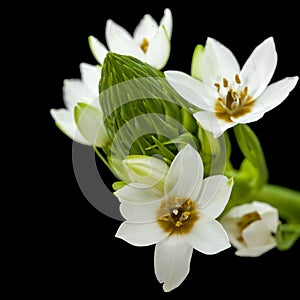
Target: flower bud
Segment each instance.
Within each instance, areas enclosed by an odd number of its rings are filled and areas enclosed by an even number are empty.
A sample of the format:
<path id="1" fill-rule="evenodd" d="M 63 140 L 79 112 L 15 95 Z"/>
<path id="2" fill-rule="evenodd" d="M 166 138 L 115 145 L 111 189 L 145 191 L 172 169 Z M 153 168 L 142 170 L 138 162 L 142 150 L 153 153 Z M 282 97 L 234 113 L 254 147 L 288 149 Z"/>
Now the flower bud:
<path id="1" fill-rule="evenodd" d="M 234 207 L 223 216 L 220 221 L 227 232 L 230 242 L 238 250 L 234 253 L 239 256 L 244 256 L 255 257 L 259 256 L 277 246 L 276 237 L 274 236 L 278 228 L 279 220 L 278 210 L 270 205 L 266 203 L 255 201 L 252 202 L 240 205 Z"/>
<path id="2" fill-rule="evenodd" d="M 139 182 L 147 185 L 148 186 L 155 186 L 158 184 L 163 188 L 166 175 L 169 169 L 168 165 L 160 159 L 153 157 L 141 155 L 131 155 L 126 158 L 123 162 L 131 181 L 134 182 Z"/>

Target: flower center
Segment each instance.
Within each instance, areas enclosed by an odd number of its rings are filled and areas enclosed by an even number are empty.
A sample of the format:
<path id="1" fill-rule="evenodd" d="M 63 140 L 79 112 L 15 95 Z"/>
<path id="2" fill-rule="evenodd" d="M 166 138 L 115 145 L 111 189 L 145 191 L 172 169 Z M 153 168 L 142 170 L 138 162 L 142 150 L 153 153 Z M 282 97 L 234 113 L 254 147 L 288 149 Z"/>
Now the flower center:
<path id="1" fill-rule="evenodd" d="M 238 74 L 236 74 L 234 80 L 234 84 L 229 84 L 229 81 L 224 77 L 222 84 L 216 82 L 214 85 L 217 89 L 219 96 L 215 104 L 215 112 L 217 117 L 224 120 L 228 122 L 232 122 L 231 117 L 237 118 L 246 114 L 250 112 L 255 101 L 252 96 L 248 94 L 248 86 L 243 86 L 240 78 Z"/>
<path id="2" fill-rule="evenodd" d="M 144 53 L 146 53 L 149 45 L 149 41 L 145 38 L 143 38 L 143 40 L 140 46 Z"/>
<path id="3" fill-rule="evenodd" d="M 174 233 L 188 233 L 192 228 L 194 224 L 199 218 L 198 212 L 193 201 L 189 199 L 185 201 L 181 205 L 179 204 L 183 202 L 181 198 L 176 198 L 173 200 L 167 200 L 162 202 L 160 207 L 157 213 L 158 217 L 158 222 L 163 229 L 171 234 Z"/>
<path id="4" fill-rule="evenodd" d="M 239 236 L 236 238 L 241 242 L 243 242 L 244 238 L 243 240 L 242 234 L 243 230 L 248 226 L 255 221 L 259 220 L 261 219 L 260 215 L 256 212 L 252 212 L 244 215 L 242 217 L 237 223 L 237 224 L 239 231 Z"/>

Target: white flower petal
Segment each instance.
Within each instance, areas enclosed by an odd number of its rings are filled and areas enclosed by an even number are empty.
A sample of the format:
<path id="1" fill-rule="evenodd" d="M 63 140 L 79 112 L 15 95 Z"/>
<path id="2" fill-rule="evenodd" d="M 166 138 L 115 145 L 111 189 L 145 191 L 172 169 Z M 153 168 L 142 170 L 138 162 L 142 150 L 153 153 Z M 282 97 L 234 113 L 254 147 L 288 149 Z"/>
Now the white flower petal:
<path id="1" fill-rule="evenodd" d="M 105 30 L 106 37 L 106 41 L 107 39 L 107 34 L 110 34 L 111 33 L 119 35 L 129 40 L 132 40 L 132 37 L 130 33 L 124 28 L 112 20 L 110 18 L 106 23 L 106 32 Z M 108 43 L 108 47 L 110 48 L 111 51 L 111 48 L 108 41 L 106 42 Z"/>
<path id="2" fill-rule="evenodd" d="M 51 109 L 50 111 L 51 115 L 55 121 L 56 125 L 60 128 L 60 130 L 73 140 L 79 143 L 86 145 L 90 145 L 90 144 L 81 134 L 78 129 L 74 119 L 73 112 L 72 110 L 68 110 L 63 108 L 61 109 Z"/>
<path id="3" fill-rule="evenodd" d="M 296 76 L 294 77 L 288 77 L 272 84 L 267 87 L 266 89 L 257 100 L 253 108 L 253 112 L 262 112 L 264 113 L 271 110 L 280 104 L 287 98 L 289 94 L 295 87 L 297 83 L 299 78 Z"/>
<path id="4" fill-rule="evenodd" d="M 126 30 L 111 20 L 108 20 L 106 24 L 106 40 L 109 48 L 111 52 L 113 52 L 124 55 L 130 55 L 135 57 L 143 61 L 145 60 L 145 56 L 144 53 L 140 47 L 134 40 Z"/>
<path id="5" fill-rule="evenodd" d="M 242 236 L 248 248 L 249 247 L 255 247 L 267 245 L 272 244 L 274 239 L 269 228 L 266 225 L 263 220 L 257 220 L 248 225 L 242 232 Z"/>
<path id="6" fill-rule="evenodd" d="M 94 106 L 90 106 L 84 103 L 78 103 L 74 110 L 75 121 L 80 132 L 90 144 L 95 145 L 101 147 L 105 146 L 109 141 L 109 139 L 105 127 L 103 123 L 103 115 L 102 111 L 98 110 Z"/>
<path id="7" fill-rule="evenodd" d="M 163 240 L 155 246 L 155 250 L 154 259 L 155 273 L 157 278 L 159 282 L 164 283 L 163 288 L 166 293 L 178 287 L 184 280 L 187 276 L 189 272 L 190 268 L 190 263 L 192 255 L 193 249 L 190 245 L 186 243 L 184 239 L 179 235 L 174 234 Z"/>
<path id="8" fill-rule="evenodd" d="M 104 60 L 108 52 L 107 48 L 97 39 L 93 36 L 89 36 L 88 40 L 90 49 L 93 55 L 99 64 L 103 65 Z"/>
<path id="9" fill-rule="evenodd" d="M 235 248 L 239 249 L 246 246 L 238 239 L 240 236 L 240 229 L 237 224 L 240 220 L 239 218 L 234 218 L 228 217 L 228 213 L 227 212 L 220 220 L 220 222 L 226 231 L 227 234 L 229 238 L 230 242 Z"/>
<path id="10" fill-rule="evenodd" d="M 252 201 L 253 205 L 255 208 L 255 209 L 262 219 L 263 221 L 270 230 L 274 233 L 278 230 L 277 229 L 279 221 L 279 217 L 278 210 L 267 203 L 255 201 Z"/>
<path id="11" fill-rule="evenodd" d="M 234 122 L 228 122 L 224 120 L 220 119 L 217 118 L 215 113 L 211 112 L 204 111 L 201 111 L 197 112 L 193 115 L 203 128 L 208 131 L 213 133 L 215 139 L 219 137 L 228 129 L 236 125 L 236 123 Z"/>
<path id="12" fill-rule="evenodd" d="M 158 200 L 156 201 L 144 203 L 134 203 L 126 202 L 122 201 L 120 207 L 120 211 L 123 217 L 127 220 L 131 222 L 149 222 L 157 220 L 158 217 L 157 212 L 159 210 L 161 203 L 162 202 Z"/>
<path id="13" fill-rule="evenodd" d="M 258 120 L 262 118 L 265 112 L 264 111 L 258 112 L 253 112 L 253 111 L 251 112 L 246 114 L 242 116 L 236 117 L 237 118 L 230 116 L 231 120 L 236 124 L 245 124 L 253 122 Z"/>
<path id="14" fill-rule="evenodd" d="M 187 144 L 176 156 L 173 161 L 171 165 L 165 181 L 165 195 L 174 200 L 177 197 L 185 199 L 190 199 L 195 201 L 198 197 L 201 187 L 203 179 L 203 165 L 202 160 L 199 154 L 191 145 Z"/>
<path id="15" fill-rule="evenodd" d="M 201 66 L 201 77 L 204 82 L 212 86 L 214 83 L 219 82 L 225 78 L 230 81 L 234 78 L 235 74 L 239 74 L 240 68 L 238 63 L 235 57 L 231 51 L 226 47 L 219 42 L 212 38 L 208 38 L 205 47 L 203 54 Z"/>
<path id="16" fill-rule="evenodd" d="M 156 21 L 153 19 L 151 15 L 147 14 L 146 14 L 137 26 L 133 34 L 134 39 L 140 46 L 143 42 L 144 37 L 145 38 L 150 42 L 153 37 L 158 29 L 158 25 Z"/>
<path id="17" fill-rule="evenodd" d="M 263 246 L 259 247 L 253 247 L 249 248 L 245 247 L 238 248 L 238 250 L 234 253 L 238 256 L 245 257 L 257 257 L 276 247 L 276 242 L 274 238 L 274 241 L 268 245 Z"/>
<path id="18" fill-rule="evenodd" d="M 164 15 L 160 22 L 160 26 L 164 25 L 163 26 L 167 29 L 166 30 L 170 41 L 172 35 L 173 23 L 172 13 L 171 12 L 169 8 L 166 8 L 164 11 Z"/>
<path id="19" fill-rule="evenodd" d="M 99 94 L 99 88 L 98 90 L 99 83 L 101 76 L 101 67 L 98 65 L 94 66 L 90 64 L 86 63 L 81 63 L 80 66 L 81 77 L 83 82 L 95 96 Z"/>
<path id="20" fill-rule="evenodd" d="M 254 212 L 255 210 L 255 208 L 252 203 L 246 203 L 244 204 L 238 205 L 230 209 L 226 214 L 226 218 L 241 218 L 243 215 Z"/>
<path id="21" fill-rule="evenodd" d="M 211 88 L 207 85 L 200 81 L 183 72 L 177 71 L 165 71 L 164 74 L 167 80 L 178 93 L 185 99 L 197 107 L 204 110 L 209 111 L 213 111 L 218 94 L 216 89 Z"/>
<path id="22" fill-rule="evenodd" d="M 229 239 L 226 232 L 223 227 L 219 222 L 208 217 L 203 214 L 200 214 L 200 218 L 193 226 L 192 230 L 188 233 L 183 236 L 186 241 L 196 250 L 205 254 L 215 254 L 226 249 L 230 247 Z"/>
<path id="23" fill-rule="evenodd" d="M 135 184 L 130 184 L 116 191 L 115 194 L 119 199 L 120 201 L 124 201 L 134 203 L 144 203 L 156 201 L 163 198 L 163 191 L 160 190 L 154 187 L 150 187 L 144 184 L 140 184 L 134 183 Z"/>
<path id="24" fill-rule="evenodd" d="M 156 221 L 152 222 L 144 223 L 132 223 L 125 220 L 120 226 L 115 236 L 122 239 L 131 244 L 135 246 L 146 246 L 158 243 L 167 237 L 168 233 L 163 230 Z"/>
<path id="25" fill-rule="evenodd" d="M 147 49 L 145 56 L 146 62 L 158 69 L 162 69 L 166 64 L 169 58 L 171 49 L 170 42 L 168 35 L 165 28 L 163 26 L 158 28 L 158 30 L 156 34 L 152 39 Z"/>
<path id="26" fill-rule="evenodd" d="M 199 198 L 199 203 L 200 209 L 204 214 L 209 216 L 214 219 L 218 217 L 222 213 L 226 206 L 229 200 L 231 193 L 233 185 L 233 178 L 229 179 L 222 175 L 215 175 L 204 179 L 203 182 Z"/>
<path id="27" fill-rule="evenodd" d="M 257 46 L 252 53 L 246 62 L 241 71 L 240 76 L 242 80 L 244 86 L 248 86 L 249 93 L 253 98 L 257 98 L 265 89 L 269 83 L 274 73 L 277 63 L 277 55 L 273 38 L 270 37 Z"/>
<path id="28" fill-rule="evenodd" d="M 78 79 L 66 79 L 65 81 L 64 79 L 63 90 L 63 99 L 66 107 L 70 109 L 71 110 L 73 110 L 74 106 L 79 102 L 83 102 L 88 103 L 95 99 L 96 95 L 84 84 L 82 80 Z"/>

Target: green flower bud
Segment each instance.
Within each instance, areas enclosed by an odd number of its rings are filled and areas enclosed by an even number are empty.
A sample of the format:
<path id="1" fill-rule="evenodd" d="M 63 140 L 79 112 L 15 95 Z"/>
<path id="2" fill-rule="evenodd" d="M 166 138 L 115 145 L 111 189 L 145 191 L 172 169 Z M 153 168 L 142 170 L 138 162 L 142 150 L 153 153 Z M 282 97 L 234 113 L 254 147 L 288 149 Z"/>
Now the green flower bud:
<path id="1" fill-rule="evenodd" d="M 177 139 L 180 136 L 189 133 L 197 138 L 197 130 L 198 126 L 192 114 L 189 110 L 192 107 L 172 88 L 164 77 L 163 73 L 149 65 L 138 60 L 130 56 L 121 55 L 113 53 L 108 53 L 104 61 L 101 78 L 99 86 L 100 96 L 100 104 L 103 110 L 104 116 L 104 123 L 112 143 L 111 151 L 112 155 L 118 155 L 124 158 L 128 155 L 139 154 L 151 156 L 157 154 L 161 155 L 166 161 L 171 161 L 178 152 L 177 145 L 172 141 Z"/>

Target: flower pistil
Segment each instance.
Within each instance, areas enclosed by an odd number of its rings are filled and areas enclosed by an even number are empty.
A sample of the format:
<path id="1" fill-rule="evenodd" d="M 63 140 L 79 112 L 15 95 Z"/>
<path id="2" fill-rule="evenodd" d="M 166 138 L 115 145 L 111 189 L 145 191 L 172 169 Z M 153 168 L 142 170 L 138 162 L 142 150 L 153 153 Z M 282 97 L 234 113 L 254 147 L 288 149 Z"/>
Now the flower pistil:
<path id="1" fill-rule="evenodd" d="M 238 74 L 235 74 L 234 81 L 236 81 L 232 84 L 229 84 L 229 81 L 224 77 L 222 81 L 222 85 L 219 83 L 215 83 L 214 85 L 217 89 L 219 96 L 216 101 L 215 106 L 215 112 L 217 117 L 224 120 L 228 122 L 232 122 L 230 116 L 237 118 L 246 114 L 250 112 L 253 105 L 255 101 L 252 96 L 248 94 L 248 86 L 242 86 L 242 82 Z"/>

